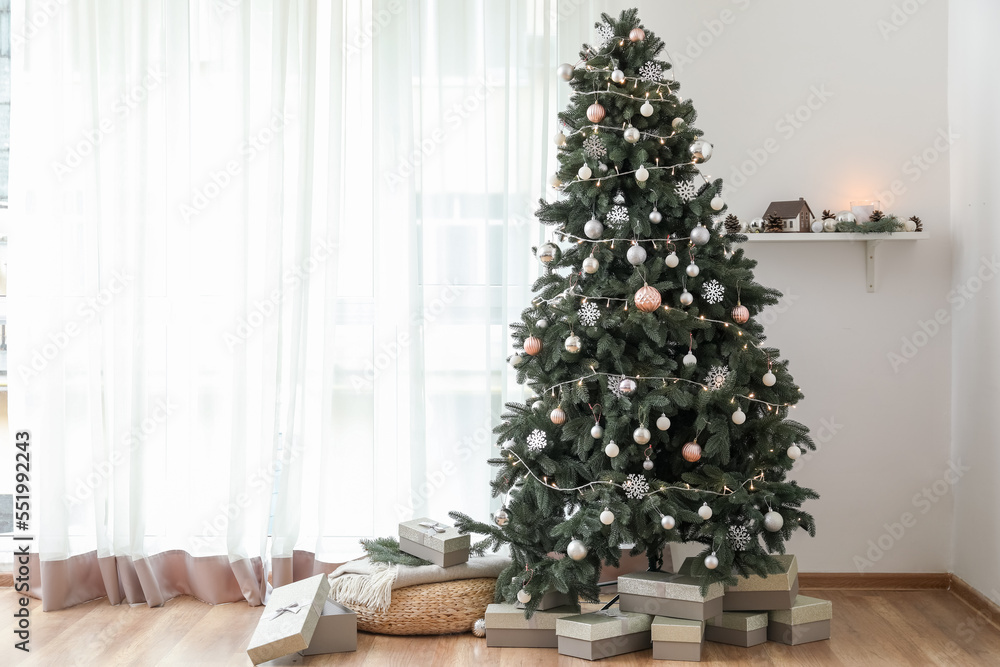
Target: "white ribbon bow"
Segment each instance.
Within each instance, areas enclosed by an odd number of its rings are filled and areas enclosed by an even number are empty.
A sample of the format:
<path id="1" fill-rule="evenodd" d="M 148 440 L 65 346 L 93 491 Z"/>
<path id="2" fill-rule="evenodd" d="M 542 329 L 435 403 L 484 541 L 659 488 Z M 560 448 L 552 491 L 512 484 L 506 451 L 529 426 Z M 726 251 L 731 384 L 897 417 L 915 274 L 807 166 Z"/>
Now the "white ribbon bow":
<path id="1" fill-rule="evenodd" d="M 441 524 L 437 522 L 420 522 L 419 525 L 428 529 L 426 534 L 441 533 L 446 532 L 447 528 Z"/>
<path id="2" fill-rule="evenodd" d="M 296 602 L 290 604 L 275 610 L 269 618 L 269 620 L 273 620 L 279 617 L 284 613 L 297 613 L 302 609 L 306 608 L 306 605 Z"/>

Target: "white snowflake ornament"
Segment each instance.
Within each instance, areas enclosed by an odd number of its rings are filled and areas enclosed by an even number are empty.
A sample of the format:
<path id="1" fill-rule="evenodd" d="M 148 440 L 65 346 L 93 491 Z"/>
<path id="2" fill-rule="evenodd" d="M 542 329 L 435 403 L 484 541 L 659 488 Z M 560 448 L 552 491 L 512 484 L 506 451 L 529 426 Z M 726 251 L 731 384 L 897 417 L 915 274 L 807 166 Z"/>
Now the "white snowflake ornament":
<path id="1" fill-rule="evenodd" d="M 622 487 L 625 492 L 627 497 L 631 499 L 640 499 L 648 493 L 650 488 L 646 479 L 641 474 L 629 474 Z"/>
<path id="2" fill-rule="evenodd" d="M 545 432 L 539 429 L 534 429 L 527 439 L 527 445 L 530 451 L 541 451 L 547 447 L 547 438 Z"/>
<path id="3" fill-rule="evenodd" d="M 606 23 L 601 23 L 597 28 L 597 36 L 596 43 L 598 47 L 603 49 L 607 44 L 613 40 L 615 36 L 613 27 Z"/>
<path id="4" fill-rule="evenodd" d="M 586 326 L 595 326 L 600 319 L 601 315 L 600 308 L 593 302 L 586 302 L 579 311 L 579 318 L 581 323 Z"/>
<path id="5" fill-rule="evenodd" d="M 714 366 L 710 368 L 704 383 L 710 390 L 718 390 L 725 384 L 728 378 L 729 372 L 728 366 Z"/>
<path id="6" fill-rule="evenodd" d="M 609 390 L 617 397 L 622 398 L 622 393 L 620 387 L 621 381 L 625 379 L 625 375 L 609 375 L 607 385 Z"/>
<path id="7" fill-rule="evenodd" d="M 750 544 L 752 540 L 750 533 L 745 526 L 739 525 L 734 525 L 729 528 L 728 533 L 728 540 L 735 550 L 742 551 L 746 549 Z"/>
<path id="8" fill-rule="evenodd" d="M 640 77 L 643 81 L 652 82 L 659 82 L 662 78 L 662 67 L 654 61 L 649 61 L 640 67 L 639 72 Z"/>
<path id="9" fill-rule="evenodd" d="M 725 292 L 725 288 L 718 281 L 713 279 L 703 284 L 702 289 L 702 294 L 705 301 L 710 304 L 716 304 L 722 302 Z"/>
<path id="10" fill-rule="evenodd" d="M 617 204 L 610 211 L 606 219 L 606 223 L 613 229 L 620 230 L 626 226 L 629 220 L 629 216 L 627 208 L 623 205 Z"/>
<path id="11" fill-rule="evenodd" d="M 583 141 L 583 149 L 588 158 L 599 159 L 605 156 L 607 151 L 602 139 L 595 133 Z"/>
<path id="12" fill-rule="evenodd" d="M 685 203 L 692 201 L 697 195 L 697 189 L 692 180 L 690 179 L 678 181 L 675 186 L 675 194 Z"/>

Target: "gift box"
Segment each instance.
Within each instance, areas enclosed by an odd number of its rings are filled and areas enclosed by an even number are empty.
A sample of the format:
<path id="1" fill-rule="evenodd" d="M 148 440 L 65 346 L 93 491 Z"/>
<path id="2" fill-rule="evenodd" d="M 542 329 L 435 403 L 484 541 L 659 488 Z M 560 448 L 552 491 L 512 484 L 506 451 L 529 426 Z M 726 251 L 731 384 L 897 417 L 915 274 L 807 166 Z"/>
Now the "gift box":
<path id="1" fill-rule="evenodd" d="M 766 642 L 767 638 L 769 618 L 767 612 L 755 612 L 733 611 L 723 613 L 706 621 L 705 639 L 709 641 L 743 647 L 750 647 Z"/>
<path id="2" fill-rule="evenodd" d="M 651 636 L 653 648 L 652 658 L 657 660 L 700 661 L 705 632 L 705 622 L 686 619 L 680 619 L 658 616 L 653 619 L 651 627 Z"/>
<path id="3" fill-rule="evenodd" d="M 324 608 L 330 585 L 326 575 L 320 574 L 273 590 L 251 639 L 247 652 L 254 665 L 308 649 L 312 640 Z"/>
<path id="4" fill-rule="evenodd" d="M 556 630 L 559 654 L 590 660 L 596 660 L 637 651 L 648 649 L 652 643 L 650 630 L 653 617 L 647 614 L 625 612 L 612 608 L 596 612 L 560 618 L 556 620 Z"/>
<path id="5" fill-rule="evenodd" d="M 525 618 L 523 608 L 507 604 L 490 604 L 487 608 L 485 616 L 487 647 L 557 648 L 556 623 L 559 618 L 580 615 L 580 607 L 576 604 L 543 611 L 537 611 L 529 619 Z"/>
<path id="6" fill-rule="evenodd" d="M 783 609 L 789 609 L 795 601 L 799 588 L 797 562 L 794 555 L 774 555 L 782 568 L 782 572 L 768 575 L 750 575 L 747 579 L 734 573 L 738 580 L 737 584 L 724 587 L 723 607 L 724 611 L 765 611 Z M 684 560 L 679 572 L 691 575 L 696 558 L 690 557 Z"/>
<path id="7" fill-rule="evenodd" d="M 562 607 L 578 605 L 578 600 L 573 596 L 567 593 L 561 593 L 554 590 L 550 590 L 545 593 L 540 600 L 536 609 L 538 611 L 544 611 Z M 516 601 L 515 606 L 522 610 L 526 608 L 525 604 Z"/>
<path id="8" fill-rule="evenodd" d="M 399 535 L 400 549 L 405 552 L 431 562 L 443 568 L 468 562 L 471 543 L 470 535 L 461 535 L 457 528 L 439 523 L 426 518 L 419 518 L 399 524 Z"/>
<path id="9" fill-rule="evenodd" d="M 327 599 L 308 648 L 302 651 L 303 655 L 312 655 L 356 651 L 357 647 L 357 616 L 354 611 L 340 604 Z"/>
<path id="10" fill-rule="evenodd" d="M 723 586 L 719 583 L 711 583 L 706 594 L 701 593 L 701 581 L 689 575 L 658 572 L 637 572 L 620 576 L 618 580 L 619 608 L 623 611 L 628 611 L 672 618 L 702 621 L 722 613 L 723 609 Z"/>
<path id="11" fill-rule="evenodd" d="M 767 635 L 768 640 L 790 645 L 795 645 L 831 638 L 832 603 L 830 601 L 799 595 L 790 609 L 784 610 L 775 610 L 768 612 L 769 619 Z"/>

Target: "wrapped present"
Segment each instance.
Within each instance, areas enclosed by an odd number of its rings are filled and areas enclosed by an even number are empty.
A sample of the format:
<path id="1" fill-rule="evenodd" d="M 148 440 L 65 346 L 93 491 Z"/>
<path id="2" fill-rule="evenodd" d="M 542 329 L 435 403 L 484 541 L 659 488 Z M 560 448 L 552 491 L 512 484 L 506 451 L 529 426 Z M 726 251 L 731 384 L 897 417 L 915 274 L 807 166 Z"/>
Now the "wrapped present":
<path id="1" fill-rule="evenodd" d="M 767 635 L 768 640 L 790 645 L 794 645 L 827 639 L 831 638 L 832 602 L 820 599 L 799 595 L 790 610 L 776 610 L 768 612 L 769 619 Z"/>
<path id="2" fill-rule="evenodd" d="M 307 649 L 302 651 L 303 655 L 313 655 L 357 651 L 357 616 L 354 611 L 340 604 L 328 599 L 325 604 L 311 641 Z"/>
<path id="3" fill-rule="evenodd" d="M 653 648 L 652 658 L 657 660 L 700 661 L 706 626 L 704 621 L 698 621 L 657 616 L 653 621 L 651 627 L 651 636 Z"/>
<path id="4" fill-rule="evenodd" d="M 560 618 L 556 622 L 556 630 L 559 654 L 590 660 L 596 660 L 632 652 L 648 649 L 651 644 L 650 629 L 653 617 L 647 614 L 625 612 L 613 608 L 602 611 Z"/>
<path id="5" fill-rule="evenodd" d="M 320 574 L 273 590 L 251 639 L 247 651 L 249 657 L 255 665 L 308 649 L 320 619 L 330 587 L 326 574 Z"/>
<path id="6" fill-rule="evenodd" d="M 619 606 L 621 610 L 649 614 L 655 616 L 702 621 L 717 615 L 723 611 L 723 586 L 719 582 L 710 585 L 706 594 L 701 593 L 701 581 L 689 575 L 658 572 L 636 572 L 618 577 Z"/>
<path id="7" fill-rule="evenodd" d="M 581 614 L 579 605 L 571 605 L 534 613 L 530 618 L 525 618 L 523 608 L 506 604 L 490 604 L 487 608 L 485 616 L 487 647 L 557 648 L 556 623 L 559 618 Z"/>
<path id="8" fill-rule="evenodd" d="M 782 568 L 782 572 L 768 575 L 751 575 L 747 578 L 737 575 L 737 584 L 725 587 L 723 606 L 724 611 L 765 611 L 791 608 L 799 591 L 797 560 L 794 555 L 774 555 Z M 696 560 L 695 556 L 686 559 L 678 572 L 691 575 Z"/>
<path id="9" fill-rule="evenodd" d="M 750 647 L 766 642 L 769 621 L 767 612 L 732 611 L 723 613 L 718 616 L 707 620 L 705 635 L 707 641 L 745 647 Z"/>
<path id="10" fill-rule="evenodd" d="M 400 523 L 398 532 L 401 551 L 429 561 L 441 567 L 447 567 L 468 562 L 471 543 L 470 535 L 461 535 L 457 529 L 426 518 L 420 518 Z"/>
<path id="11" fill-rule="evenodd" d="M 544 611 L 567 606 L 574 606 L 578 604 L 578 600 L 573 596 L 567 593 L 563 593 L 553 590 L 549 590 L 541 598 L 536 609 L 538 611 Z M 514 605 L 520 609 L 524 609 L 526 605 L 517 601 Z"/>

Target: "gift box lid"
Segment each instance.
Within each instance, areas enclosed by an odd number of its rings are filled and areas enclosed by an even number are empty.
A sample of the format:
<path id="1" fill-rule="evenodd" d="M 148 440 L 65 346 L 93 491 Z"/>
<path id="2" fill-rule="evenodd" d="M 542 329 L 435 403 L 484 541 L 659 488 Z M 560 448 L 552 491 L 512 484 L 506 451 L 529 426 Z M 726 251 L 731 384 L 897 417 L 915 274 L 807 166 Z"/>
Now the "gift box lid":
<path id="1" fill-rule="evenodd" d="M 832 619 L 833 615 L 832 608 L 832 602 L 802 595 L 798 595 L 791 609 L 769 611 L 768 615 L 771 622 L 782 623 L 788 625 L 796 625 Z"/>
<path id="2" fill-rule="evenodd" d="M 543 611 L 536 611 L 530 618 L 526 619 L 524 609 L 508 604 L 489 604 L 485 613 L 485 620 L 487 629 L 532 629 L 555 630 L 557 619 L 581 614 L 579 605 L 568 605 L 554 608 Z"/>
<path id="3" fill-rule="evenodd" d="M 707 620 L 708 625 L 720 627 L 735 630 L 742 632 L 749 632 L 767 627 L 769 618 L 767 612 L 726 611 L 719 615 Z"/>
<path id="4" fill-rule="evenodd" d="M 725 592 L 751 592 L 790 591 L 798 575 L 796 556 L 789 554 L 773 556 L 778 562 L 782 568 L 782 572 L 768 575 L 760 575 L 752 574 L 745 578 L 734 571 L 734 575 L 737 579 L 737 584 L 725 587 Z M 698 559 L 694 557 L 688 557 L 679 569 L 680 573 L 690 575 L 693 571 L 693 567 Z"/>
<path id="5" fill-rule="evenodd" d="M 705 622 L 692 620 L 671 618 L 662 616 L 656 616 L 651 625 L 651 635 L 652 641 L 659 641 L 693 643 L 699 643 L 703 641 Z"/>
<path id="6" fill-rule="evenodd" d="M 653 616 L 646 614 L 631 612 L 623 612 L 616 608 L 612 608 L 605 610 L 584 614 L 563 617 L 556 620 L 556 635 L 587 641 L 596 641 L 650 630 Z"/>
<path id="7" fill-rule="evenodd" d="M 255 665 L 260 663 L 307 649 L 315 631 L 330 589 L 327 575 L 321 574 L 274 589 L 249 643 L 247 653 Z"/>
<path id="8" fill-rule="evenodd" d="M 409 540 L 427 547 L 441 553 L 449 553 L 470 548 L 471 538 L 469 534 L 461 535 L 456 527 L 443 524 L 427 518 L 419 518 L 413 520 L 400 523 L 398 533 L 400 538 Z"/>
<path id="9" fill-rule="evenodd" d="M 724 592 L 722 584 L 717 582 L 710 584 L 706 595 L 701 594 L 701 581 L 689 575 L 658 572 L 636 572 L 618 577 L 618 592 L 622 593 L 669 599 L 697 602 L 706 602 L 723 596 Z"/>

